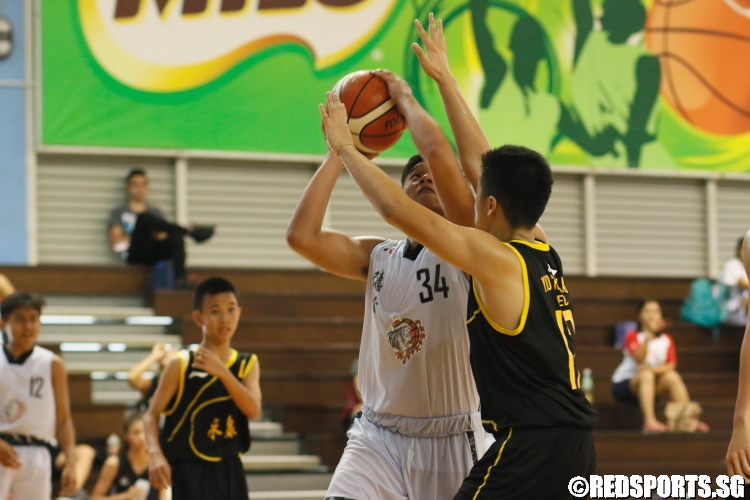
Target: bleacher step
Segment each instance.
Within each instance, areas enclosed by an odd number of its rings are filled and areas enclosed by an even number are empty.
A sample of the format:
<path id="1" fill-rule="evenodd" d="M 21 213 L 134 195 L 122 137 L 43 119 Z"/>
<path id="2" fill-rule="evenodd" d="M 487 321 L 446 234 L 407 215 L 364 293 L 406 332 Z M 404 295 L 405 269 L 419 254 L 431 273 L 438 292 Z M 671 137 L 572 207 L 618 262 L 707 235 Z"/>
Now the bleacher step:
<path id="1" fill-rule="evenodd" d="M 249 451 L 246 455 L 251 456 L 265 456 L 274 455 L 281 456 L 298 455 L 300 452 L 300 445 L 299 436 L 295 434 L 287 434 L 279 437 L 267 438 L 254 435 L 251 447 Z"/>
<path id="2" fill-rule="evenodd" d="M 241 456 L 244 471 L 296 471 L 308 469 L 317 469 L 320 465 L 320 457 L 311 455 L 262 455 L 258 456 L 248 455 Z"/>
<path id="3" fill-rule="evenodd" d="M 302 490 L 298 491 L 267 491 L 249 492 L 249 500 L 271 500 L 275 499 L 294 500 L 299 500 L 320 499 L 324 497 L 327 491 L 328 490 Z"/>
<path id="4" fill-rule="evenodd" d="M 267 438 L 278 437 L 282 436 L 284 432 L 282 424 L 278 422 L 264 421 L 252 421 L 249 423 L 251 435 L 254 437 L 262 436 Z"/>
<path id="5" fill-rule="evenodd" d="M 64 316 L 94 316 L 98 318 L 115 319 L 123 319 L 134 316 L 155 316 L 154 309 L 146 307 L 131 307 L 109 306 L 75 305 L 48 305 L 43 312 L 45 316 L 53 316 L 57 315 Z"/>
<path id="6" fill-rule="evenodd" d="M 247 484 L 250 491 L 267 492 L 275 491 L 274 492 L 326 490 L 330 483 L 333 473 L 328 471 L 313 470 L 309 471 L 292 471 L 270 472 L 248 471 L 246 475 Z M 323 494 L 321 496 L 317 498 L 323 498 Z"/>

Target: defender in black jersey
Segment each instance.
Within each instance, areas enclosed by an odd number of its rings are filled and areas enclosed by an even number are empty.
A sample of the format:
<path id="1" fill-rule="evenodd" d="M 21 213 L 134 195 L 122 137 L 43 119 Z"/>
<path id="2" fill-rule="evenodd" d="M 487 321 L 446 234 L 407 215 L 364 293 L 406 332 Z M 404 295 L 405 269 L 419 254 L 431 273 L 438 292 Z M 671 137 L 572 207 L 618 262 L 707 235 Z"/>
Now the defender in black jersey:
<path id="1" fill-rule="evenodd" d="M 570 295 L 564 283 L 562 264 L 537 224 L 550 197 L 553 180 L 550 167 L 541 155 L 521 146 L 504 146 L 492 151 L 449 75 L 442 28 L 431 23 L 429 34 L 418 26 L 429 55 L 415 47 L 424 70 L 438 81 L 468 179 L 475 177 L 472 165 L 481 168 L 475 203 L 475 229 L 455 225 L 413 202 L 382 171 L 351 146 L 345 108 L 336 95 L 328 94 L 326 107 L 320 107 L 329 147 L 338 154 L 360 189 L 385 220 L 444 259 L 472 276 L 472 287 L 468 307 L 468 327 L 471 343 L 471 362 L 482 407 L 482 419 L 497 441 L 469 473 L 455 499 L 550 499 L 571 498 L 567 485 L 574 476 L 587 476 L 595 471 L 595 454 L 591 432 L 596 415 L 580 387 L 580 375 L 575 365 L 575 330 Z"/>
<path id="2" fill-rule="evenodd" d="M 173 498 L 181 500 L 246 500 L 248 495 L 244 472 L 240 456 L 250 448 L 249 420 L 258 417 L 261 411 L 260 370 L 256 355 L 237 351 L 231 348 L 230 341 L 236 330 L 241 310 L 237 302 L 238 295 L 231 283 L 221 278 L 210 278 L 196 287 L 193 318 L 203 332 L 203 341 L 196 350 L 183 350 L 164 370 L 144 420 L 149 451 L 149 478 L 154 488 L 161 489 L 171 485 Z M 156 430 L 160 415 L 164 415 L 164 423 L 161 431 Z"/>

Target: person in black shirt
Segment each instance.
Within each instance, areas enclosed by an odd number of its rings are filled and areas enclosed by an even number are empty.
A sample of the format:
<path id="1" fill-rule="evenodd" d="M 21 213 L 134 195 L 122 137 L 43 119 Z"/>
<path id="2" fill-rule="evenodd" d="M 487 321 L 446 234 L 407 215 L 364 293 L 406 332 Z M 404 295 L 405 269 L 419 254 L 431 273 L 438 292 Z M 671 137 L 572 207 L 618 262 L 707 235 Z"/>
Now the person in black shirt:
<path id="1" fill-rule="evenodd" d="M 123 426 L 123 436 L 126 447 L 117 454 L 107 458 L 103 466 L 91 496 L 91 500 L 159 500 L 160 496 L 159 491 L 150 487 L 148 479 L 148 458 L 142 417 L 140 413 L 134 412 L 127 417 Z"/>
<path id="2" fill-rule="evenodd" d="M 151 266 L 166 259 L 172 262 L 176 288 L 188 285 L 185 266 L 186 256 L 184 238 L 187 234 L 199 243 L 205 242 L 213 236 L 215 228 L 211 226 L 192 225 L 186 228 L 167 221 L 163 213 L 156 207 L 148 203 L 149 183 L 145 170 L 140 169 L 132 169 L 125 178 L 126 203 L 111 210 L 107 224 L 107 233 L 112 249 L 130 264 L 135 264 Z"/>
<path id="3" fill-rule="evenodd" d="M 236 290 L 230 282 L 222 278 L 208 278 L 195 289 L 193 319 L 202 330 L 203 340 L 196 350 L 182 350 L 167 366 L 163 372 L 144 418 L 149 454 L 149 476 L 152 486 L 160 490 L 172 485 L 172 497 L 177 500 L 247 500 L 248 495 L 244 472 L 240 456 L 250 448 L 249 419 L 257 418 L 261 412 L 260 370 L 256 355 L 239 352 L 231 348 L 231 340 L 237 328 L 241 311 Z M 161 430 L 156 427 L 162 413 L 165 418 Z"/>
<path id="4" fill-rule="evenodd" d="M 455 499 L 548 499 L 571 498 L 567 483 L 575 476 L 587 477 L 595 471 L 595 452 L 591 432 L 597 416 L 580 387 L 580 375 L 575 364 L 575 325 L 572 313 L 572 300 L 565 283 L 562 263 L 538 224 L 550 197 L 553 181 L 550 167 L 541 155 L 521 146 L 505 146 L 492 150 L 454 84 L 440 87 L 467 177 L 476 179 L 475 229 L 455 225 L 425 209 L 406 197 L 385 173 L 352 147 L 345 106 L 329 92 L 326 107 L 320 106 L 329 147 L 340 156 L 353 179 L 376 210 L 389 223 L 472 277 L 472 288 L 467 306 L 467 320 L 471 346 L 471 363 L 480 398 L 483 424 L 496 437 L 496 442 L 470 472 Z M 448 72 L 442 25 L 431 22 L 429 34 L 418 26 L 429 55 L 417 50 L 422 66 L 431 76 Z"/>

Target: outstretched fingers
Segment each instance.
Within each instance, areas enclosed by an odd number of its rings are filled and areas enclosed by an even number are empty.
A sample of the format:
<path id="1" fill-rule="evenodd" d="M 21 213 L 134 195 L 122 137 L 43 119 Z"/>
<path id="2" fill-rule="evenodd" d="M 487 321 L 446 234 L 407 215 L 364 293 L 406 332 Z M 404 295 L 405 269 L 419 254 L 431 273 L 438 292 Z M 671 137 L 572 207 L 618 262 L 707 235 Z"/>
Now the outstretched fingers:
<path id="1" fill-rule="evenodd" d="M 430 39 L 430 35 L 426 32 L 423 26 L 419 20 L 415 18 L 415 25 L 422 41 L 426 44 L 428 43 Z"/>

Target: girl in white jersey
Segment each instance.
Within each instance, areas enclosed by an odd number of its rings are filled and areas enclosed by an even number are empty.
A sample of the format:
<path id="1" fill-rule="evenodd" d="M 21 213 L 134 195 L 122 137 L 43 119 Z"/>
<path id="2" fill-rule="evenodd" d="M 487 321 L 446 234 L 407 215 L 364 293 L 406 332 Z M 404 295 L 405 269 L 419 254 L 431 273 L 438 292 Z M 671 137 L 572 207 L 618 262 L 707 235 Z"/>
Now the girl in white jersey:
<path id="1" fill-rule="evenodd" d="M 40 315 L 44 300 L 36 296 L 24 293 L 15 293 L 5 298 L 0 306 L 0 326 L 10 337 L 0 356 L 0 500 L 49 500 L 51 493 L 51 462 L 48 444 L 57 437 L 67 459 L 61 478 L 61 495 L 71 495 L 76 487 L 75 466 L 75 439 L 69 404 L 67 376 L 62 359 L 48 350 L 35 345 L 40 329 Z"/>
<path id="2" fill-rule="evenodd" d="M 366 306 L 359 360 L 359 380 L 363 402 L 363 415 L 356 419 L 348 434 L 349 440 L 328 489 L 327 497 L 362 500 L 429 499 L 451 498 L 484 450 L 478 398 L 469 363 L 468 340 L 464 318 L 469 283 L 463 273 L 411 240 L 395 241 L 372 237 L 353 238 L 321 227 L 330 195 L 343 167 L 335 151 L 331 151 L 305 191 L 290 224 L 287 240 L 293 249 L 314 263 L 335 275 L 367 281 Z M 378 73 L 389 85 L 389 93 L 408 123 L 415 144 L 425 157 L 414 156 L 405 167 L 401 183 L 407 195 L 431 210 L 460 223 L 472 222 L 456 216 L 472 205 L 471 192 L 458 167 L 453 152 L 441 129 L 417 103 L 405 82 L 388 73 Z M 446 196 L 438 200 L 433 183 L 454 187 L 446 190 Z"/>

